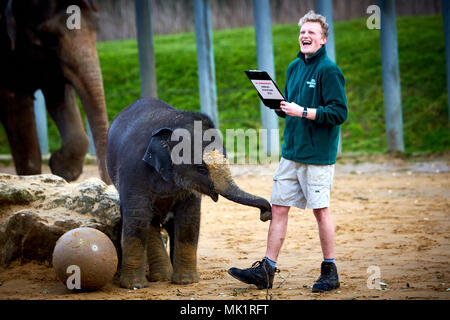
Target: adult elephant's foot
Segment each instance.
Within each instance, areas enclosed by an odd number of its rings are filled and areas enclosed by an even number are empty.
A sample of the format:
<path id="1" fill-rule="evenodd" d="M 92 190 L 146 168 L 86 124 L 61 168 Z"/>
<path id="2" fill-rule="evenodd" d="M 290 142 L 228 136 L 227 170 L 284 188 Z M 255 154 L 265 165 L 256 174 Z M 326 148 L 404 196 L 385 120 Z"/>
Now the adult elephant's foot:
<path id="1" fill-rule="evenodd" d="M 184 285 L 189 284 L 195 283 L 199 282 L 199 277 L 197 272 L 174 272 L 172 276 L 172 283 Z"/>
<path id="2" fill-rule="evenodd" d="M 68 153 L 61 149 L 59 149 L 52 153 L 49 163 L 50 168 L 52 173 L 61 177 L 70 182 L 75 180 L 81 175 L 84 163 L 84 155 L 76 157 Z"/>
<path id="3" fill-rule="evenodd" d="M 120 277 L 120 286 L 124 288 L 133 289 L 139 289 L 143 288 L 148 287 L 149 282 L 147 280 L 145 274 L 129 273 L 122 273 Z"/>

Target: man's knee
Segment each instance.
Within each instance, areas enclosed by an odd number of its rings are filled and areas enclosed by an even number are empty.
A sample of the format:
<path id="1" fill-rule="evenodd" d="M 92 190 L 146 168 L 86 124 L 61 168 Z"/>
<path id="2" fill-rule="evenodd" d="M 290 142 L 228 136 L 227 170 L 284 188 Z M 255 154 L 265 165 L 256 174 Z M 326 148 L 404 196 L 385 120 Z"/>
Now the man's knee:
<path id="1" fill-rule="evenodd" d="M 286 218 L 288 214 L 290 207 L 286 206 L 272 205 L 272 219 L 282 218 Z"/>
<path id="2" fill-rule="evenodd" d="M 322 220 L 328 217 L 330 213 L 329 209 L 330 208 L 327 207 L 323 208 L 313 209 L 313 212 L 316 218 L 318 223 L 322 222 Z"/>

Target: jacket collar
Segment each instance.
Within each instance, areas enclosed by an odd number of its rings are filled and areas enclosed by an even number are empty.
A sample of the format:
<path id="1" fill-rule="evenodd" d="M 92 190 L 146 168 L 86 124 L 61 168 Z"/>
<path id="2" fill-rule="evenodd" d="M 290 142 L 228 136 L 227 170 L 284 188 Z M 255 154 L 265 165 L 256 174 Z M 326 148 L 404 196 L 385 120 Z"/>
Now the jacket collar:
<path id="1" fill-rule="evenodd" d="M 322 57 L 327 55 L 325 45 L 324 45 L 319 49 L 314 53 L 314 54 L 307 58 L 305 58 L 305 56 L 300 50 L 297 56 L 307 64 L 309 64 L 317 60 L 318 60 Z"/>

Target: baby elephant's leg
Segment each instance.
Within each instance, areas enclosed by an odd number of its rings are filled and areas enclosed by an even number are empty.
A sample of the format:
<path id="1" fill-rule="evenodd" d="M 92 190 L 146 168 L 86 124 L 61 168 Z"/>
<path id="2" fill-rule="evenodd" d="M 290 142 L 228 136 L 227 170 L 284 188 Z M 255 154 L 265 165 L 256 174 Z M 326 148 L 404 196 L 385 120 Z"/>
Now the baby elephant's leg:
<path id="1" fill-rule="evenodd" d="M 197 249 L 200 225 L 200 210 L 201 198 L 192 194 L 188 199 L 179 202 L 174 209 L 174 241 L 173 270 L 172 282 L 178 284 L 189 284 L 200 281 L 197 271 Z"/>

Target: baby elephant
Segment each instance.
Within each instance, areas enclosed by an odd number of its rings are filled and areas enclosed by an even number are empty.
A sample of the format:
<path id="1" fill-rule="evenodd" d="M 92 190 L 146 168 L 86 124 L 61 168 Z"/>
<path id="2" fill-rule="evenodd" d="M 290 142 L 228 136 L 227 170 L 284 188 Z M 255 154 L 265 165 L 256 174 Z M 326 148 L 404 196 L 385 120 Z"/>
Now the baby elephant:
<path id="1" fill-rule="evenodd" d="M 271 219 L 271 207 L 268 201 L 245 192 L 236 185 L 231 176 L 222 141 L 211 120 L 203 114 L 177 110 L 161 100 L 150 98 L 141 98 L 122 111 L 111 124 L 108 135 L 107 152 L 107 170 L 120 196 L 120 208 L 122 220 L 122 261 L 120 279 L 120 286 L 127 288 L 142 288 L 148 286 L 147 277 L 149 281 L 169 280 L 177 284 L 186 284 L 198 282 L 197 265 L 197 247 L 199 235 L 201 203 L 201 194 L 209 195 L 216 202 L 219 194 L 237 203 L 260 208 L 260 220 L 265 221 Z M 166 222 L 171 216 L 169 232 L 171 249 L 169 258 L 160 235 L 161 225 Z M 149 268 L 148 276 L 146 272 L 147 264 Z"/>

